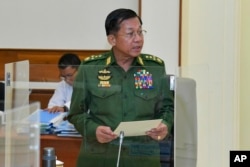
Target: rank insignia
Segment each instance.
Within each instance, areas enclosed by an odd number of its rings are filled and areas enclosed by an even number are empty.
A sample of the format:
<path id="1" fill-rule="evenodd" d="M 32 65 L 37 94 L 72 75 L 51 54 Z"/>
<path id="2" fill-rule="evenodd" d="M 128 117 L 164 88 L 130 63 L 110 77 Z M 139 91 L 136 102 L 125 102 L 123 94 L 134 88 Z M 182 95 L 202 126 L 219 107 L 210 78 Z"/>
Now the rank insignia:
<path id="1" fill-rule="evenodd" d="M 111 86 L 109 80 L 110 80 L 112 76 L 111 77 L 111 72 L 106 69 L 98 71 L 98 78 L 100 81 L 98 85 L 98 87 L 109 87 Z"/>
<path id="2" fill-rule="evenodd" d="M 135 86 L 136 89 L 152 89 L 153 87 L 153 81 L 152 74 L 151 74 L 145 70 L 143 69 L 144 70 L 139 70 L 134 74 Z"/>

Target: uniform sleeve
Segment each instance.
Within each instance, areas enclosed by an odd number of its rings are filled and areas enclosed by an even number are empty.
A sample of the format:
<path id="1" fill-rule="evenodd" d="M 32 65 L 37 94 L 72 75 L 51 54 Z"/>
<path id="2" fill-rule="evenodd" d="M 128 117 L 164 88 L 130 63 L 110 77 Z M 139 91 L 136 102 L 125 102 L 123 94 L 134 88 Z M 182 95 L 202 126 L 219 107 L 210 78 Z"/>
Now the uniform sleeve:
<path id="1" fill-rule="evenodd" d="M 161 99 L 159 102 L 156 107 L 156 118 L 160 118 L 163 119 L 163 123 L 167 125 L 168 129 L 169 133 L 170 132 L 173 126 L 174 122 L 174 94 L 172 90 L 170 90 L 170 84 L 169 79 L 166 74 L 164 69 L 164 72 L 161 78 Z"/>

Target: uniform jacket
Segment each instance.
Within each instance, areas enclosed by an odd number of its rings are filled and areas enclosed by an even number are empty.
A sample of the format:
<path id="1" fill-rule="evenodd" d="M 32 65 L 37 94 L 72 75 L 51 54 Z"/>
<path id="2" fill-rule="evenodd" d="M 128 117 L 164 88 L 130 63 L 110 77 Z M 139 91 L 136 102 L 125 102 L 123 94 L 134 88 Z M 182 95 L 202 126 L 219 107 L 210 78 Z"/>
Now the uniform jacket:
<path id="1" fill-rule="evenodd" d="M 174 101 L 166 75 L 164 62 L 159 58 L 155 56 L 146 54 L 142 54 L 136 57 L 131 67 L 128 71 L 124 71 L 116 62 L 112 51 L 99 55 L 94 55 L 89 57 L 84 60 L 79 68 L 78 73 L 74 81 L 73 92 L 70 111 L 68 117 L 69 121 L 74 124 L 75 128 L 83 135 L 83 142 L 78 160 L 79 167 L 96 166 L 114 166 L 117 158 L 118 146 L 118 139 L 106 144 L 101 144 L 97 142 L 95 135 L 97 127 L 101 125 L 108 126 L 114 131 L 120 122 L 129 121 L 148 120 L 161 118 L 168 127 L 170 132 L 173 122 Z M 160 166 L 159 157 L 159 144 L 148 136 L 130 137 L 126 137 L 126 133 L 123 145 L 123 150 L 121 155 L 120 166 L 126 167 L 136 166 Z"/>

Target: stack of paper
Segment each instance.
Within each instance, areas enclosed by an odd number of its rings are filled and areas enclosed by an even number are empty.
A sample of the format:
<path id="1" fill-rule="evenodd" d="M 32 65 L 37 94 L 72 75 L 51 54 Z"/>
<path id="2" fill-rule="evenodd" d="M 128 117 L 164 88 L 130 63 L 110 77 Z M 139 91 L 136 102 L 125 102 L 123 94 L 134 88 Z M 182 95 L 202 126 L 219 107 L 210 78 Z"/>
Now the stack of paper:
<path id="1" fill-rule="evenodd" d="M 58 136 L 73 137 L 81 137 L 81 136 L 76 130 L 72 124 L 67 121 L 62 121 L 56 128 L 54 131 L 57 135 Z"/>
<path id="2" fill-rule="evenodd" d="M 63 120 L 65 116 L 66 118 L 67 113 L 65 112 L 57 112 L 51 113 L 45 110 L 40 110 L 40 123 L 43 124 L 53 125 L 57 125 L 60 124 Z"/>
<path id="3" fill-rule="evenodd" d="M 38 111 L 40 112 L 40 131 L 41 129 L 40 133 L 43 134 L 50 134 L 54 133 L 54 131 L 58 125 L 62 122 L 63 122 L 63 121 L 67 114 L 66 112 L 57 112 L 51 113 L 47 111 L 43 110 Z"/>
<path id="4" fill-rule="evenodd" d="M 36 111 L 40 113 L 34 113 L 30 115 L 28 119 L 31 120 L 29 121 L 35 120 L 38 118 L 38 114 L 39 114 L 40 120 L 40 134 L 55 134 L 58 136 L 66 136 L 77 137 L 81 137 L 81 136 L 76 130 L 73 125 L 66 120 L 67 112 L 56 112 L 52 113 L 45 110 L 41 110 L 41 109 L 38 111 Z"/>

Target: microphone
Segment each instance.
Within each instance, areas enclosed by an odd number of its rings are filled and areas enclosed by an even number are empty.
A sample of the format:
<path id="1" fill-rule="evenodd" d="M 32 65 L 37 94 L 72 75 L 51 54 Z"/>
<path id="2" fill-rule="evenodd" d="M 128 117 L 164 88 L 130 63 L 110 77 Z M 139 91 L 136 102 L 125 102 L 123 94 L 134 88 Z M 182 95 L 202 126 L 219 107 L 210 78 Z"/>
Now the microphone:
<path id="1" fill-rule="evenodd" d="M 120 146 L 122 144 L 124 136 L 124 132 L 122 130 L 120 133 L 119 139 L 120 137 Z"/>
<path id="2" fill-rule="evenodd" d="M 121 131 L 119 137 L 120 138 L 119 143 L 119 148 L 117 162 L 117 167 L 119 167 L 120 154 L 121 150 L 122 142 L 123 144 L 124 133 L 125 132 Z"/>

